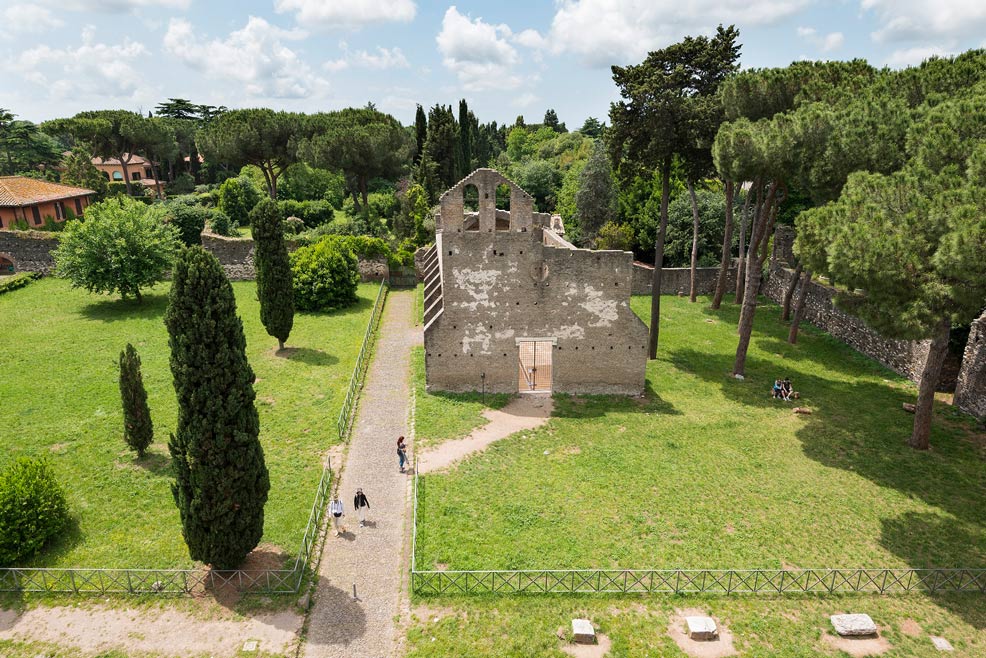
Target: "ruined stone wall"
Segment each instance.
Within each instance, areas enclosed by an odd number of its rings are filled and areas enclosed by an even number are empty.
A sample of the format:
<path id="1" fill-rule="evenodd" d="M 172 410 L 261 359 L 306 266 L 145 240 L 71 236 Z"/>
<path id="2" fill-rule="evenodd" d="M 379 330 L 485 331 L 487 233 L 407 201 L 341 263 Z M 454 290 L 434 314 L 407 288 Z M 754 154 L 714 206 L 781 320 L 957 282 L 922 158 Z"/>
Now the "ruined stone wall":
<path id="1" fill-rule="evenodd" d="M 57 234 L 29 231 L 10 231 L 0 230 L 0 254 L 12 261 L 16 271 L 29 271 L 49 275 L 55 266 L 51 253 L 58 245 Z M 248 238 L 232 238 L 202 233 L 202 246 L 215 255 L 222 265 L 227 277 L 232 281 L 256 279 L 253 240 Z M 379 281 L 389 276 L 389 268 L 385 258 L 360 259 L 359 267 L 362 281 Z M 300 246 L 297 242 L 286 240 L 288 251 L 292 252 Z"/>
<path id="2" fill-rule="evenodd" d="M 54 260 L 51 253 L 58 245 L 58 238 L 51 233 L 32 231 L 14 231 L 0 230 L 0 255 L 13 262 L 16 271 L 36 272 L 45 275 L 50 274 L 54 267 Z"/>
<path id="3" fill-rule="evenodd" d="M 796 262 L 793 250 L 793 246 L 796 236 L 796 231 L 792 226 L 780 225 L 776 227 L 773 238 L 772 266 L 789 266 L 794 267 Z"/>
<path id="4" fill-rule="evenodd" d="M 427 382 L 430 390 L 479 391 L 484 380 L 487 391 L 513 393 L 518 391 L 518 337 L 548 337 L 558 339 L 552 353 L 554 392 L 638 394 L 645 386 L 647 328 L 629 308 L 633 258 L 629 252 L 577 250 L 543 245 L 542 228 L 525 231 L 469 232 L 439 233 L 437 244 L 442 260 L 443 309 L 425 328 Z"/>
<path id="5" fill-rule="evenodd" d="M 971 324 L 968 342 L 965 347 L 961 370 L 958 377 L 954 399 L 954 404 L 962 410 L 981 419 L 986 419 L 986 312 Z"/>
<path id="6" fill-rule="evenodd" d="M 688 295 L 690 291 L 690 268 L 664 268 L 662 275 L 662 294 L 669 295 Z M 652 290 L 653 274 L 654 268 L 644 263 L 634 262 L 632 291 L 634 295 L 650 295 Z M 703 295 L 714 294 L 719 271 L 719 267 L 696 268 L 696 281 L 698 294 Z M 736 270 L 734 266 L 727 271 L 726 291 L 729 292 L 735 290 L 735 282 Z"/>
<path id="7" fill-rule="evenodd" d="M 903 376 L 915 382 L 919 379 L 927 357 L 930 341 L 904 341 L 885 338 L 869 327 L 860 319 L 837 308 L 834 303 L 835 290 L 814 281 L 809 284 L 809 290 L 806 298 L 804 319 L 808 322 Z M 777 303 L 782 303 L 784 294 L 793 276 L 793 269 L 779 268 L 772 271 L 761 293 Z"/>

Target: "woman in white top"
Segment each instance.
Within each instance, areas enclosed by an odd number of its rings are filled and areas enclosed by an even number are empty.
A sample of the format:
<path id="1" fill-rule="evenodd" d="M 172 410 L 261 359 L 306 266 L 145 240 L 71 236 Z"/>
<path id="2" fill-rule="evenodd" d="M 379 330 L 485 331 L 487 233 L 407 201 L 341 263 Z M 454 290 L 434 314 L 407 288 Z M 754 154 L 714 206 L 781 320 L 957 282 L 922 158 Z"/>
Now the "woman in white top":
<path id="1" fill-rule="evenodd" d="M 332 518 L 335 537 L 340 535 L 340 528 L 341 518 L 344 513 L 343 505 L 339 498 L 335 497 L 330 504 L 329 510 Z"/>

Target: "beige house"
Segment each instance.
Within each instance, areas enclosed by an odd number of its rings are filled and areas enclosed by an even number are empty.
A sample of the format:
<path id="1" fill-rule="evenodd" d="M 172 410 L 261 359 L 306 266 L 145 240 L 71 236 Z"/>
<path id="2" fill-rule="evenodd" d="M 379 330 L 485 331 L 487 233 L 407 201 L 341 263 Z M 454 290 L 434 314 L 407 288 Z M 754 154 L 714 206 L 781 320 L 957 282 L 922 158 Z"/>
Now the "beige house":
<path id="1" fill-rule="evenodd" d="M 32 228 L 43 225 L 48 217 L 57 222 L 63 222 L 71 216 L 79 216 L 91 202 L 95 192 L 91 190 L 20 176 L 2 176 L 0 180 L 0 228 L 8 229 L 18 222 L 23 222 Z"/>

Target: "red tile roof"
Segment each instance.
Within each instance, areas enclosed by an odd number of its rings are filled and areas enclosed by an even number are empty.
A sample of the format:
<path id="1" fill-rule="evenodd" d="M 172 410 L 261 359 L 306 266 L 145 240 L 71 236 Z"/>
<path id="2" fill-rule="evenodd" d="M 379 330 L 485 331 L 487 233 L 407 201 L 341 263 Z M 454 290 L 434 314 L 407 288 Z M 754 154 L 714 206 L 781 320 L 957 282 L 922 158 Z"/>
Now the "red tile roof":
<path id="1" fill-rule="evenodd" d="M 44 202 L 95 194 L 92 190 L 54 183 L 22 176 L 0 176 L 0 207 L 18 207 L 31 205 Z"/>
<path id="2" fill-rule="evenodd" d="M 121 164 L 118 158 L 111 158 L 103 159 L 99 157 L 93 157 L 92 160 L 93 165 L 97 166 L 102 165 L 119 165 Z M 132 166 L 149 164 L 147 160 L 141 156 L 136 154 L 130 156 L 131 159 L 127 162 L 127 166 Z"/>

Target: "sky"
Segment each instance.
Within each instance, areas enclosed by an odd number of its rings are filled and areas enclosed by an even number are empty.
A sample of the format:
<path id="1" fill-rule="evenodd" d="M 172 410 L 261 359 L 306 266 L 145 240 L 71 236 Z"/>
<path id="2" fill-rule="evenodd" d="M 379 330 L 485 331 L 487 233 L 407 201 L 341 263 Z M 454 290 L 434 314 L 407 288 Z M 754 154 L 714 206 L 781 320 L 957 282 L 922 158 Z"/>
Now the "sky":
<path id="1" fill-rule="evenodd" d="M 407 0 L 0 0 L 0 105 L 25 119 L 40 121 L 91 109 L 125 109 L 146 112 L 167 98 L 187 98 L 193 103 L 313 112 L 373 104 L 407 124 L 412 122 L 416 105 L 455 104 L 464 97 L 481 121 L 513 122 L 518 115 L 535 124 L 549 107 L 574 130 L 590 115 L 605 121 L 610 103 L 618 98 L 609 66 L 640 63 L 648 52 L 679 40 L 686 35 L 712 34 L 719 23 L 739 27 L 742 67 L 786 66 L 790 61 L 863 58 L 876 66 L 905 67 L 933 55 L 947 55 L 986 46 L 986 1 L 982 0 L 603 0 L 518 0 L 440 2 Z"/>

